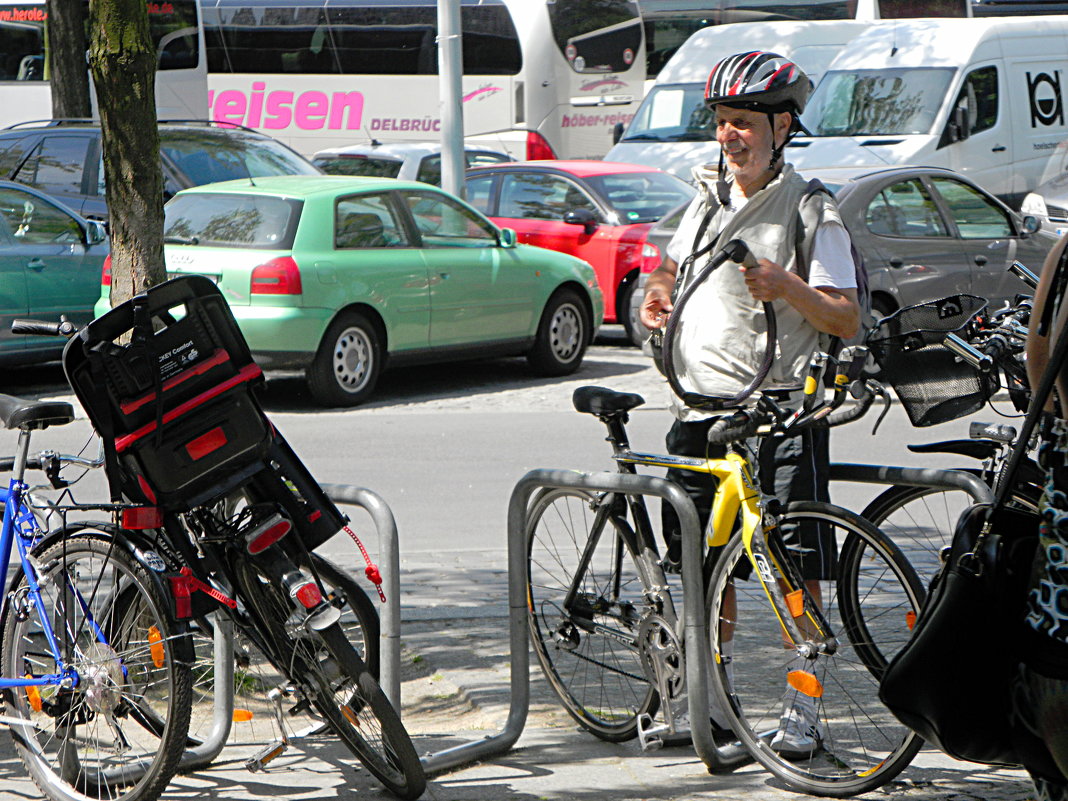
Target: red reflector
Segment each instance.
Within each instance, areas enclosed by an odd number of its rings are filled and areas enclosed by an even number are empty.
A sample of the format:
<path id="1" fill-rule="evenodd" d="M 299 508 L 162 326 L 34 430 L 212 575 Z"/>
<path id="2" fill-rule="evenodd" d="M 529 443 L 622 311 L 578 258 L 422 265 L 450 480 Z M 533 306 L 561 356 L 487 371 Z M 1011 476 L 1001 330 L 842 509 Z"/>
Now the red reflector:
<path id="1" fill-rule="evenodd" d="M 121 517 L 121 526 L 125 529 L 133 530 L 156 529 L 162 527 L 162 511 L 157 507 L 135 507 L 122 510 Z"/>
<path id="2" fill-rule="evenodd" d="M 250 554 L 255 555 L 261 552 L 285 536 L 292 529 L 289 520 L 279 519 L 277 521 L 253 532 L 247 539 L 247 549 Z"/>
<path id="3" fill-rule="evenodd" d="M 103 286 L 112 286 L 112 258 L 110 252 L 105 258 L 103 264 L 101 281 Z"/>
<path id="4" fill-rule="evenodd" d="M 225 433 L 221 427 L 217 427 L 185 444 L 185 448 L 190 457 L 195 461 L 200 459 L 210 454 L 227 443 L 227 438 Z"/>
<path id="5" fill-rule="evenodd" d="M 322 596 L 318 587 L 315 582 L 308 582 L 295 589 L 292 596 L 303 606 L 309 610 L 319 605 L 322 601 Z"/>

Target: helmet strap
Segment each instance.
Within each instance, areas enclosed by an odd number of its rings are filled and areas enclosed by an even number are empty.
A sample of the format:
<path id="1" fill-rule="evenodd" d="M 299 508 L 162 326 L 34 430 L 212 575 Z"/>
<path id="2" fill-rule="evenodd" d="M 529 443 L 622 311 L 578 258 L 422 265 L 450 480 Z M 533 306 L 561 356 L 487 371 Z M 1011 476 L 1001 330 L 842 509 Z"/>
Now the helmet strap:
<path id="1" fill-rule="evenodd" d="M 723 149 L 721 145 L 717 175 L 717 197 L 721 206 L 724 207 L 728 206 L 730 202 L 730 188 L 724 176 L 724 170 L 725 162 Z"/>

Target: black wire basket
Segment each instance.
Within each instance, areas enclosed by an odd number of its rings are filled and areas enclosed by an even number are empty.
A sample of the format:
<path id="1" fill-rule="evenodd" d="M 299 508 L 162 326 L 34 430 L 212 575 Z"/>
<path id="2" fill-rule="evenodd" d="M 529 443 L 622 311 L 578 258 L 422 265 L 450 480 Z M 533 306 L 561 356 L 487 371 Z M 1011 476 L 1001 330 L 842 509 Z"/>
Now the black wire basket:
<path id="1" fill-rule="evenodd" d="M 973 295 L 960 294 L 904 308 L 883 319 L 869 335 L 867 342 L 882 371 L 882 378 L 893 387 L 913 426 L 926 427 L 960 418 L 981 409 L 997 388 L 996 377 L 983 373 L 948 350 L 943 343 L 947 334 L 960 331 L 988 306 L 986 300 Z"/>

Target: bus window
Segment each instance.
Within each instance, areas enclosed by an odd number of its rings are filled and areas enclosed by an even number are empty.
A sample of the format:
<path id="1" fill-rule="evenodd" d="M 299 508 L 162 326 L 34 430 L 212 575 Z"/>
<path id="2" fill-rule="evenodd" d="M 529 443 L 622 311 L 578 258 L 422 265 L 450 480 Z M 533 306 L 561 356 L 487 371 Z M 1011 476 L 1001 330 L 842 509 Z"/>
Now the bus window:
<path id="1" fill-rule="evenodd" d="M 628 70 L 643 41 L 637 2 L 633 0 L 606 0 L 596 3 L 596 15 L 591 14 L 591 0 L 557 0 L 548 6 L 553 35 L 557 45 L 576 72 L 616 72 Z M 597 19 L 598 29 L 590 30 L 590 19 Z"/>
<path id="2" fill-rule="evenodd" d="M 290 73 L 337 74 L 339 70 L 334 50 L 329 41 L 325 13 L 321 6 L 280 5 L 267 7 L 257 6 L 227 5 L 219 8 L 217 19 L 219 36 L 207 36 L 209 52 L 209 72 L 225 65 L 224 71 L 239 73 Z M 205 25 L 209 31 L 212 20 L 205 16 Z M 222 47 L 222 58 L 211 50 Z"/>

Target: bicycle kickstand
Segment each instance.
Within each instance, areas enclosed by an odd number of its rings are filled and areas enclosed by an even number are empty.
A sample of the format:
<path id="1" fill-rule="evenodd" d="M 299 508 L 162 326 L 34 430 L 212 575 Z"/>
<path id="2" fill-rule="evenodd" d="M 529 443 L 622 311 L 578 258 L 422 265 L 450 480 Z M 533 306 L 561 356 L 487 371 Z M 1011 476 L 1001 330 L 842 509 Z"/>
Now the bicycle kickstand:
<path id="1" fill-rule="evenodd" d="M 264 771 L 269 762 L 284 753 L 290 743 L 284 718 L 282 703 L 283 698 L 289 695 L 289 688 L 283 686 L 274 688 L 269 691 L 267 696 L 273 707 L 273 712 L 279 726 L 280 734 L 280 739 L 268 744 L 253 756 L 246 760 L 245 765 L 246 769 L 251 772 Z"/>

